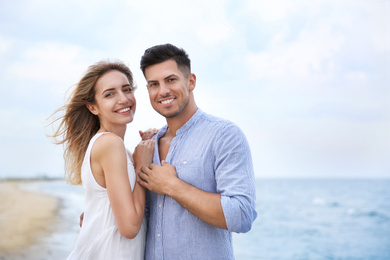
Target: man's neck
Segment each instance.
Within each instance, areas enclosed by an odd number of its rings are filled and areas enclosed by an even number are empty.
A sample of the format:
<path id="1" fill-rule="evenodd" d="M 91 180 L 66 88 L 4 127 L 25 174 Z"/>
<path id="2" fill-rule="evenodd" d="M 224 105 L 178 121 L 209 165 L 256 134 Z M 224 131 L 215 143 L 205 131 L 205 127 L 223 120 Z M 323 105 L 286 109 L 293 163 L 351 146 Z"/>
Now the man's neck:
<path id="1" fill-rule="evenodd" d="M 186 123 L 188 122 L 196 112 L 198 108 L 196 107 L 198 106 L 195 106 L 182 115 L 179 115 L 175 117 L 166 119 L 168 126 L 167 132 L 169 131 L 173 138 L 174 137 L 176 136 L 176 132 Z"/>

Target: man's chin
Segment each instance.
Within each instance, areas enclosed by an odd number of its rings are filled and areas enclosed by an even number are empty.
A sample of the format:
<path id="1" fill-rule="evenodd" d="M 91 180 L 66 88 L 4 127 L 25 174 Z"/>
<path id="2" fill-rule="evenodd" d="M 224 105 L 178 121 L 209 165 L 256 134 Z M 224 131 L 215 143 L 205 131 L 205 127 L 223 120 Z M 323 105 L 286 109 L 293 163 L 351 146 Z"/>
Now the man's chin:
<path id="1" fill-rule="evenodd" d="M 171 106 L 170 108 L 163 109 L 162 110 L 160 106 L 159 109 L 155 109 L 158 113 L 167 119 L 173 118 L 176 117 L 182 113 L 185 113 L 186 107 L 187 109 L 189 99 L 187 99 L 185 103 L 180 106 L 175 108 Z"/>
<path id="2" fill-rule="evenodd" d="M 157 111 L 159 114 L 168 119 L 169 118 L 173 118 L 180 114 L 180 112 L 171 112 L 169 113 L 165 112 Z"/>

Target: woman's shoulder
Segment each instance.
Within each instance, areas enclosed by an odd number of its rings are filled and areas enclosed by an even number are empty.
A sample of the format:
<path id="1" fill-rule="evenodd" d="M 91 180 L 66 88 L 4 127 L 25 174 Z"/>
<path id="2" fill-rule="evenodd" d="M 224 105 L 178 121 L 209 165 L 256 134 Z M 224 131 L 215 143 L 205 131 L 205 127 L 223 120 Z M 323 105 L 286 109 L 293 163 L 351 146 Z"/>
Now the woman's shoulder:
<path id="1" fill-rule="evenodd" d="M 96 153 L 100 151 L 105 153 L 119 149 L 121 150 L 125 149 L 124 143 L 122 139 L 120 137 L 113 133 L 108 132 L 103 134 L 97 138 L 94 144 L 93 149 Z"/>

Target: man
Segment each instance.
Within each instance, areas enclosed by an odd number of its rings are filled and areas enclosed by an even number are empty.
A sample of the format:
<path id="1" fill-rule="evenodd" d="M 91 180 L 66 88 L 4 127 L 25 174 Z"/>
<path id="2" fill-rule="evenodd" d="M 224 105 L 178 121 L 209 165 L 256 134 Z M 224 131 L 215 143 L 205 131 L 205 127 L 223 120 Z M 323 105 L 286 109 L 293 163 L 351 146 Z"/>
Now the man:
<path id="1" fill-rule="evenodd" d="M 156 111 L 166 118 L 167 124 L 154 137 L 156 145 L 153 162 L 149 167 L 143 167 L 139 175 L 139 184 L 148 189 L 146 201 L 149 219 L 145 255 L 145 259 L 234 259 L 231 232 L 248 232 L 257 215 L 255 208 L 255 188 L 254 175 L 249 145 L 242 131 L 232 123 L 204 113 L 196 105 L 193 91 L 196 84 L 196 76 L 191 73 L 190 60 L 185 51 L 170 44 L 164 44 L 147 49 L 141 59 L 141 68 L 146 80 L 151 104 Z"/>

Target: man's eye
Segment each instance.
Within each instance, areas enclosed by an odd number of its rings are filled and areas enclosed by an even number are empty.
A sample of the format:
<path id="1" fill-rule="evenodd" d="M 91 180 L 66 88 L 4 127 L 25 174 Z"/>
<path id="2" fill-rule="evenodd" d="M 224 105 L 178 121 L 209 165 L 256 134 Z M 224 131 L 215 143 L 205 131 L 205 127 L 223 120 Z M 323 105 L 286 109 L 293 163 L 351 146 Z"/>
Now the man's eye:
<path id="1" fill-rule="evenodd" d="M 132 87 L 128 87 L 123 90 L 126 92 L 132 92 L 133 90 L 133 88 Z"/>

